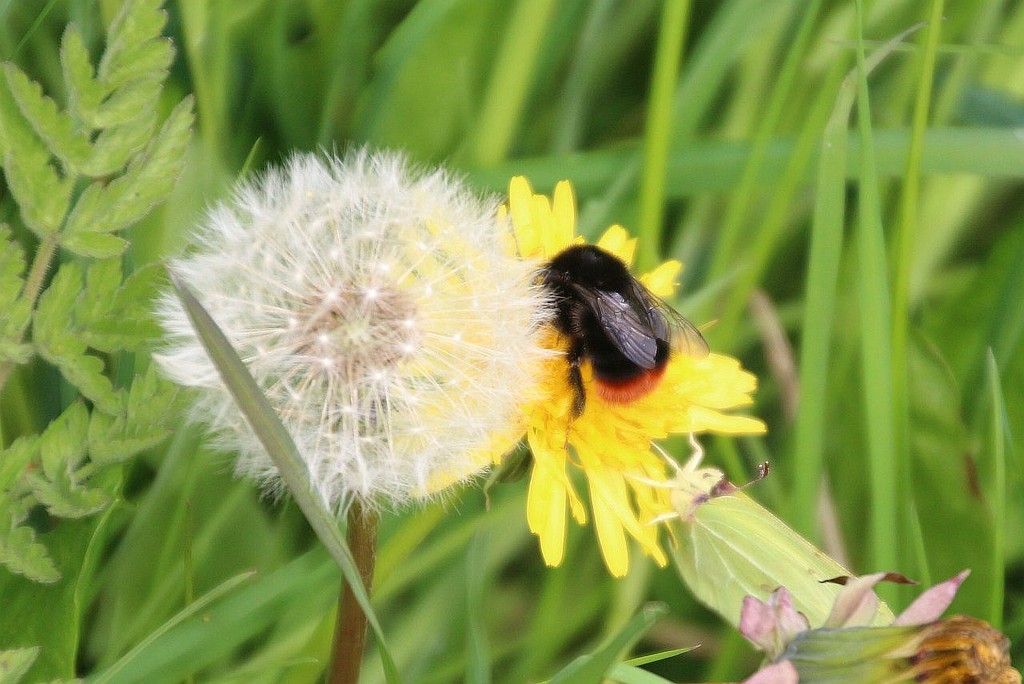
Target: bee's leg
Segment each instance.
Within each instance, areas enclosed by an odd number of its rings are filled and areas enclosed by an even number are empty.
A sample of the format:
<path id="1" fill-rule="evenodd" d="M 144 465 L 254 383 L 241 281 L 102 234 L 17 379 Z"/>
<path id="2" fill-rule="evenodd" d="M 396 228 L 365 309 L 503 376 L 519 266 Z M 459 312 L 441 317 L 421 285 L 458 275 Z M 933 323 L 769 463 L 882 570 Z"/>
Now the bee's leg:
<path id="1" fill-rule="evenodd" d="M 585 405 L 586 399 L 582 376 L 580 368 L 584 357 L 584 343 L 580 340 L 575 340 L 568 353 L 569 369 L 569 384 L 573 391 L 573 402 L 571 410 L 571 417 L 574 419 L 582 415 Z"/>

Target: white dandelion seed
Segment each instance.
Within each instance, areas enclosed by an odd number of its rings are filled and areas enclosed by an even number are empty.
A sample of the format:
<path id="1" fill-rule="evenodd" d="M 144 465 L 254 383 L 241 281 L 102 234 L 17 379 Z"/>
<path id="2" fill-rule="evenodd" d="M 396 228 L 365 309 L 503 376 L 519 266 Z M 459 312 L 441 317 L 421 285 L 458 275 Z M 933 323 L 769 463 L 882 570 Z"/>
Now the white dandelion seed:
<path id="1" fill-rule="evenodd" d="M 231 341 L 294 440 L 326 505 L 339 511 L 356 498 L 365 506 L 400 505 L 482 471 L 515 425 L 519 407 L 531 394 L 539 361 L 545 356 L 537 334 L 547 307 L 546 296 L 535 284 L 536 265 L 519 259 L 511 252 L 509 227 L 497 222 L 497 199 L 482 200 L 445 171 L 413 172 L 401 156 L 360 150 L 341 159 L 302 155 L 237 189 L 233 200 L 211 209 L 197 232 L 197 251 L 170 266 L 194 292 Z M 256 477 L 273 493 L 283 489 L 276 470 L 247 425 L 196 336 L 177 298 L 168 293 L 160 301 L 158 313 L 170 341 L 157 359 L 165 374 L 183 385 L 199 388 L 191 416 L 212 428 L 222 446 L 238 452 L 237 472 Z"/>

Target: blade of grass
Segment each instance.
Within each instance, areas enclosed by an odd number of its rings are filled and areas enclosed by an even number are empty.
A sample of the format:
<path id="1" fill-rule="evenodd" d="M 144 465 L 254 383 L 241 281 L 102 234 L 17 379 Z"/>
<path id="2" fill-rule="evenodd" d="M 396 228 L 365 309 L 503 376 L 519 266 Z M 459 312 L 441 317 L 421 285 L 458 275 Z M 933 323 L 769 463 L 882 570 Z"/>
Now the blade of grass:
<path id="1" fill-rule="evenodd" d="M 475 165 L 486 167 L 495 165 L 506 159 L 519 124 L 520 117 L 529 95 L 535 67 L 551 13 L 555 6 L 554 0 L 527 0 L 513 5 L 512 14 L 504 31 L 505 39 L 497 56 L 469 146 L 468 155 Z"/>
<path id="2" fill-rule="evenodd" d="M 765 163 L 769 144 L 779 125 L 784 108 L 790 98 L 797 74 L 805 56 L 822 0 L 812 0 L 800 9 L 803 13 L 779 73 L 777 81 L 770 89 L 770 97 L 752 141 L 749 156 L 727 208 L 712 259 L 708 279 L 713 280 L 723 275 L 733 264 L 743 228 L 752 201 L 756 195 L 755 185 Z"/>
<path id="3" fill-rule="evenodd" d="M 771 199 L 763 219 L 754 232 L 745 267 L 740 269 L 734 286 L 730 287 L 721 313 L 719 325 L 712 331 L 712 335 L 734 349 L 736 333 L 755 288 L 759 286 L 773 258 L 777 257 L 777 247 L 786 227 L 792 223 L 791 214 L 816 152 L 845 70 L 844 61 L 836 60 L 826 76 L 797 138 L 790 157 L 786 161 L 779 185 L 771 194 Z"/>
<path id="4" fill-rule="evenodd" d="M 661 604 L 652 604 L 644 607 L 632 620 L 595 652 L 578 658 L 551 679 L 548 684 L 588 684 L 602 680 L 614 665 L 617 658 L 639 640 L 650 627 L 667 612 L 667 607 Z"/>
<path id="5" fill-rule="evenodd" d="M 370 603 L 368 592 L 362 581 L 354 558 L 339 528 L 336 520 L 314 491 L 307 468 L 294 443 L 226 337 L 188 288 L 171 273 L 170 279 L 207 353 L 216 366 L 222 378 L 254 432 L 270 456 L 292 496 L 317 536 L 337 563 L 376 636 L 387 682 L 401 682 L 398 673 L 387 647 L 383 632 Z"/>
<path id="6" fill-rule="evenodd" d="M 1005 592 L 1006 542 L 1007 534 L 1006 487 L 1006 423 L 1005 402 L 998 367 L 994 353 L 989 348 L 986 359 L 986 365 L 991 401 L 992 416 L 990 449 L 992 470 L 991 491 L 988 498 L 992 512 L 993 535 L 992 556 L 992 582 L 990 611 L 987 619 L 997 629 L 1002 629 Z"/>
<path id="7" fill-rule="evenodd" d="M 925 133 L 922 173 L 975 175 L 984 178 L 1017 180 L 1024 177 L 1024 148 L 1016 131 L 1008 128 L 975 127 L 931 129 Z M 621 175 L 625 167 L 637 163 L 639 146 L 635 143 L 624 143 L 614 148 L 514 160 L 489 169 L 472 168 L 468 174 L 477 185 L 495 192 L 506 192 L 509 177 L 525 174 L 536 188 L 549 188 L 562 179 L 571 179 L 580 197 L 598 196 Z M 667 168 L 666 199 L 673 200 L 734 189 L 750 154 L 747 143 L 719 140 L 695 140 L 670 151 Z M 883 177 L 900 176 L 905 172 L 910 131 L 888 129 L 875 131 L 875 150 L 878 174 Z M 785 179 L 778 173 L 797 152 L 799 143 L 788 137 L 777 137 L 768 146 L 766 161 L 756 181 L 761 188 L 772 189 L 783 185 Z M 862 147 L 857 133 L 844 134 L 844 145 L 848 150 L 843 172 L 847 178 L 856 177 Z M 821 153 L 814 157 L 817 169 L 821 167 Z M 801 175 L 798 181 L 814 180 Z"/>
<path id="8" fill-rule="evenodd" d="M 661 18 L 644 138 L 643 171 L 640 188 L 638 234 L 638 266 L 640 273 L 649 270 L 657 264 L 661 250 L 665 194 L 666 170 L 672 125 L 673 93 L 678 77 L 690 11 L 690 0 L 666 0 Z"/>
<path id="9" fill-rule="evenodd" d="M 597 60 L 597 53 L 605 47 L 604 43 L 614 5 L 613 0 L 595 0 L 588 9 L 582 29 L 579 34 L 579 46 L 573 53 L 562 93 L 561 109 L 554 129 L 552 148 L 555 152 L 563 153 L 575 150 L 582 136 L 595 74 L 594 65 Z"/>
<path id="10" fill-rule="evenodd" d="M 873 150 L 870 102 L 863 42 L 863 1 L 857 0 L 857 31 L 858 125 L 864 145 L 858 189 L 859 215 L 857 234 L 859 325 L 865 413 L 866 417 L 870 490 L 868 530 L 871 563 L 877 569 L 898 567 L 897 529 L 901 516 L 897 502 L 898 478 L 905 455 L 896 449 L 896 433 L 894 416 L 891 320 L 886 251 L 881 216 L 881 203 Z"/>
<path id="11" fill-rule="evenodd" d="M 908 332 L 912 313 L 910 303 L 910 285 L 915 238 L 917 232 L 924 136 L 928 121 L 939 41 L 941 34 L 944 0 L 933 0 L 927 26 L 923 37 L 924 47 L 917 76 L 918 82 L 913 111 L 911 133 L 899 209 L 899 220 L 893 236 L 891 249 L 892 259 L 891 362 L 895 450 L 898 455 L 899 476 L 905 485 L 911 482 L 911 460 L 908 453 L 910 428 L 909 395 Z M 906 568 L 918 576 L 923 569 L 918 565 L 921 557 L 910 552 L 903 560 Z M 915 520 L 912 497 L 907 496 L 903 519 L 913 526 Z"/>
<path id="12" fill-rule="evenodd" d="M 182 610 L 137 644 L 116 662 L 95 676 L 86 680 L 95 684 L 104 684 L 115 680 L 119 672 L 130 664 L 149 646 L 172 629 L 200 612 L 206 607 L 228 593 L 257 574 L 253 571 L 240 574 L 227 580 L 211 590 Z"/>
<path id="13" fill-rule="evenodd" d="M 826 125 L 818 162 L 816 198 L 811 232 L 800 358 L 800 377 L 801 399 L 797 415 L 793 465 L 793 495 L 791 505 L 791 517 L 797 530 L 813 538 L 817 537 L 814 522 L 816 517 L 817 493 L 823 468 L 823 454 L 826 396 L 831 340 L 845 211 L 845 190 L 848 144 L 847 127 L 855 96 L 858 68 L 847 75 L 841 86 L 831 115 Z M 908 35 L 917 29 L 912 27 L 877 50 L 862 65 L 865 76 L 874 68 Z"/>

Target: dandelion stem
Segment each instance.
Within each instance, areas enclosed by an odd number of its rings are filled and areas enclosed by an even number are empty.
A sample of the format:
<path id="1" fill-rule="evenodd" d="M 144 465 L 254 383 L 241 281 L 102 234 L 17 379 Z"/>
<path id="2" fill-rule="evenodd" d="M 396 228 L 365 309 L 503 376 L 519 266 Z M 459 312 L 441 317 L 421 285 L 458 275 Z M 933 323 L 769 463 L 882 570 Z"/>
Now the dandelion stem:
<path id="1" fill-rule="evenodd" d="M 339 602 L 329 674 L 327 684 L 356 684 L 359 678 L 362 656 L 366 641 L 367 627 L 366 617 L 347 582 L 343 582 Z M 348 543 L 364 585 L 368 590 L 371 586 L 375 560 L 378 516 L 374 511 L 365 511 L 358 502 L 353 502 L 348 515 Z"/>

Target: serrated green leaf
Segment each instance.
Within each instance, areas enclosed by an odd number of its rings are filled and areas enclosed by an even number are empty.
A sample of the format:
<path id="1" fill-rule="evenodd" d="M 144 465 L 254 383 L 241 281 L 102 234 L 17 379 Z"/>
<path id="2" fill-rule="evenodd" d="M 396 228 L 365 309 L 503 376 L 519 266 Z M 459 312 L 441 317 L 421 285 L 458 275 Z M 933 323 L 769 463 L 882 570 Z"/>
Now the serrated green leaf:
<path id="1" fill-rule="evenodd" d="M 40 436 L 38 444 L 41 469 L 29 474 L 28 481 L 32 491 L 38 501 L 46 506 L 52 515 L 65 518 L 79 518 L 99 511 L 109 503 L 109 496 L 101 491 L 84 487 L 78 472 L 84 461 L 88 450 L 89 413 L 83 402 L 77 401 L 51 422 Z"/>
<path id="2" fill-rule="evenodd" d="M 19 298 L 23 284 L 23 276 L 25 268 L 24 252 L 19 244 L 13 240 L 9 227 L 5 225 L 0 225 L 0 243 L 4 244 L 0 255 L 0 316 L 2 316 L 8 307 Z"/>
<path id="3" fill-rule="evenodd" d="M 40 649 L 37 645 L 31 647 L 19 648 L 0 651 L 0 684 L 18 684 L 38 657 Z"/>
<path id="4" fill-rule="evenodd" d="M 74 470 L 81 464 L 87 452 L 87 436 L 89 413 L 83 402 L 77 400 L 61 413 L 56 419 L 52 420 L 40 436 L 38 444 L 42 474 L 49 479 L 54 479 L 69 470 Z"/>
<path id="5" fill-rule="evenodd" d="M 24 282 L 23 275 L 25 267 L 24 254 L 19 244 L 12 240 L 9 229 L 4 225 L 0 225 L 0 362 L 25 363 L 31 356 L 31 346 L 21 342 L 31 318 L 31 303 L 20 298 Z"/>
<path id="6" fill-rule="evenodd" d="M 99 77 L 102 83 L 112 90 L 140 77 L 153 69 L 151 58 L 146 57 L 164 41 L 158 41 L 167 18 L 166 13 L 161 10 L 162 0 L 129 0 L 124 2 L 108 30 L 107 47 L 99 65 Z"/>
<path id="7" fill-rule="evenodd" d="M 7 362 L 19 365 L 27 363 L 32 357 L 33 350 L 31 344 L 13 342 L 9 340 L 0 339 L 0 362 Z"/>
<path id="8" fill-rule="evenodd" d="M 121 255 L 127 248 L 128 244 L 126 240 L 106 233 L 90 232 L 83 232 L 70 235 L 62 241 L 61 245 L 69 251 L 82 256 L 100 259 L 104 259 Z"/>
<path id="9" fill-rule="evenodd" d="M 46 507 L 51 514 L 58 517 L 71 519 L 82 518 L 98 512 L 109 505 L 111 498 L 108 494 L 98 489 L 87 488 L 80 483 L 71 472 L 65 471 L 57 474 L 55 478 L 48 479 L 36 474 L 29 475 L 28 481 L 37 500 Z"/>
<path id="10" fill-rule="evenodd" d="M 45 148 L 35 135 L 29 124 L 22 115 L 7 86 L 6 78 L 0 78 L 0 151 L 5 159 L 10 150 L 15 150 L 18 156 L 26 156 L 39 155 L 46 159 L 46 153 Z"/>
<path id="11" fill-rule="evenodd" d="M 82 172 L 86 175 L 94 177 L 108 176 L 117 172 L 127 164 L 133 155 L 140 151 L 149 140 L 157 119 L 155 111 L 150 108 L 141 108 L 143 116 L 137 116 L 131 122 L 101 131 L 94 142 L 90 159 L 82 165 Z"/>
<path id="12" fill-rule="evenodd" d="M 150 366 L 145 375 L 136 377 L 126 395 L 124 412 L 122 416 L 113 417 L 97 412 L 92 413 L 88 433 L 90 459 L 98 465 L 106 465 L 121 462 L 142 451 L 154 447 L 171 434 L 176 412 L 173 408 L 178 388 L 160 377 L 154 366 Z"/>
<path id="13" fill-rule="evenodd" d="M 59 229 L 69 205 L 72 184 L 65 179 L 60 179 L 51 165 L 47 161 L 39 164 L 37 160 L 26 160 L 17 156 L 14 152 L 9 152 L 4 161 L 4 166 L 9 189 L 19 208 L 24 223 L 33 233 L 41 238 L 54 233 Z"/>
<path id="14" fill-rule="evenodd" d="M 33 581 L 43 583 L 53 583 L 60 579 L 60 575 L 46 547 L 37 541 L 35 533 L 31 528 L 24 526 L 14 526 L 11 513 L 0 506 L 0 563 L 11 572 L 25 577 Z"/>
<path id="15" fill-rule="evenodd" d="M 64 79 L 68 91 L 69 109 L 83 121 L 94 128 L 99 128 L 93 121 L 96 112 L 107 93 L 100 83 L 96 80 L 89 53 L 80 32 L 73 25 L 69 25 L 65 31 L 61 45 L 61 61 Z"/>
<path id="16" fill-rule="evenodd" d="M 0 500 L 6 500 L 10 504 L 10 491 L 32 462 L 38 459 L 39 435 L 27 435 L 18 438 L 5 450 L 0 453 L 0 496 Z M 10 507 L 8 511 L 12 516 L 12 524 L 20 523 L 22 518 Z"/>
<path id="17" fill-rule="evenodd" d="M 51 153 L 62 161 L 66 169 L 76 171 L 91 155 L 91 145 L 86 136 L 80 131 L 71 117 L 58 109 L 57 104 L 43 93 L 41 85 L 32 80 L 13 64 L 4 64 L 4 71 L 10 91 L 22 114 L 32 127 L 35 132 L 45 143 Z"/>
<path id="18" fill-rule="evenodd" d="M 3 598 L 3 618 L 0 622 L 0 644 L 39 644 L 42 651 L 26 677 L 30 682 L 47 682 L 58 678 L 71 679 L 75 677 L 77 661 L 81 654 L 83 614 L 89 607 L 89 581 L 99 553 L 109 539 L 106 529 L 111 519 L 112 506 L 107 513 L 81 520 L 62 521 L 49 531 L 38 536 L 50 551 L 63 576 L 61 581 L 44 585 L 16 575 L 0 572 L 0 594 Z"/>
<path id="19" fill-rule="evenodd" d="M 103 351 L 110 352 L 123 349 L 136 350 L 159 335 L 160 330 L 154 320 L 150 309 L 153 295 L 161 278 L 161 269 L 153 264 L 133 272 L 122 284 L 120 261 L 114 258 L 95 262 L 90 268 L 86 280 L 86 287 L 76 306 L 74 317 L 79 336 L 88 346 Z"/>
<path id="20" fill-rule="evenodd" d="M 0 150 L 3 154 L 3 162 L 7 184 L 19 208 L 25 225 L 37 236 L 42 237 L 56 232 L 61 225 L 69 207 L 72 188 L 72 181 L 60 177 L 50 162 L 50 154 L 23 115 L 8 86 L 7 78 L 0 78 Z"/>
<path id="21" fill-rule="evenodd" d="M 69 218 L 65 234 L 69 240 L 82 233 L 109 233 L 124 229 L 144 216 L 153 205 L 163 200 L 173 187 L 182 166 L 187 142 L 193 118 L 191 98 L 185 98 L 171 113 L 161 129 L 142 153 L 135 158 L 124 175 L 107 185 L 97 182 L 89 186 L 79 199 Z"/>
<path id="22" fill-rule="evenodd" d="M 117 89 L 104 101 L 102 106 L 92 116 L 90 123 L 98 128 L 106 128 L 130 124 L 140 116 L 150 113 L 154 102 L 158 101 L 165 78 L 165 73 L 159 73 L 141 78 Z"/>
<path id="23" fill-rule="evenodd" d="M 82 288 L 81 268 L 73 261 L 60 266 L 50 285 L 40 298 L 33 324 L 33 344 L 40 356 L 58 368 L 64 377 L 101 410 L 116 415 L 120 409 L 120 402 L 109 379 L 103 374 L 103 363 L 99 358 L 87 354 L 86 344 L 76 336 L 69 326 L 78 294 Z"/>

